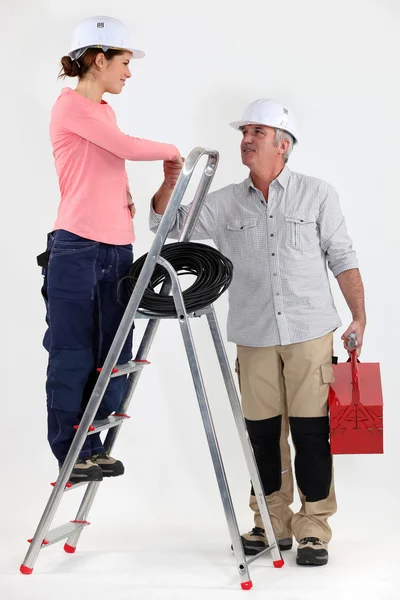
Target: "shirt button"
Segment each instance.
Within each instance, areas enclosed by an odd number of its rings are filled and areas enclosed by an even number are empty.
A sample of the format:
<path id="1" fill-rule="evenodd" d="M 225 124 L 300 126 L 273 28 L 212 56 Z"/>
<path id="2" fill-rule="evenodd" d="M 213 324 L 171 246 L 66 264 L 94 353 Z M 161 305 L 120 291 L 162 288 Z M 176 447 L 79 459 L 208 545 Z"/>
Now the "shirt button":
<path id="1" fill-rule="evenodd" d="M 273 218 L 273 215 L 269 215 L 269 218 Z"/>
<path id="2" fill-rule="evenodd" d="M 273 273 L 273 276 L 277 276 L 277 273 Z"/>
<path id="3" fill-rule="evenodd" d="M 273 256 L 275 256 L 275 253 L 270 254 Z"/>
<path id="4" fill-rule="evenodd" d="M 274 237 L 274 234 L 270 234 L 270 237 Z"/>
<path id="5" fill-rule="evenodd" d="M 281 312 L 278 312 L 278 315 L 281 315 Z"/>
<path id="6" fill-rule="evenodd" d="M 276 292 L 276 296 L 279 296 L 281 294 L 278 292 Z"/>

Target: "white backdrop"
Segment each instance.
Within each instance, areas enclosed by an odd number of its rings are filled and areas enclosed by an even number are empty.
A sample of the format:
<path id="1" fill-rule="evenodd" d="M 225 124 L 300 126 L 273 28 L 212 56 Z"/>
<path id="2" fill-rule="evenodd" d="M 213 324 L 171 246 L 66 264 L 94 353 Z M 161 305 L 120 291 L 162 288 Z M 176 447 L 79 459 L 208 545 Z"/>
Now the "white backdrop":
<path id="1" fill-rule="evenodd" d="M 339 510 L 332 523 L 336 540 L 363 540 L 372 544 L 395 538 L 400 533 L 397 515 L 399 484 L 398 451 L 399 396 L 398 391 L 398 299 L 397 254 L 399 220 L 397 158 L 400 129 L 398 72 L 400 7 L 396 0 L 314 0 L 184 1 L 147 0 L 143 2 L 93 0 L 61 2 L 54 0 L 1 2 L 2 89 L 1 100 L 2 295 L 1 304 L 2 492 L 0 498 L 0 544 L 22 558 L 27 535 L 33 533 L 56 473 L 56 464 L 47 445 L 44 385 L 47 356 L 40 343 L 44 330 L 44 307 L 40 296 L 41 276 L 34 257 L 44 249 L 46 234 L 54 223 L 59 196 L 48 133 L 49 112 L 62 86 L 75 83 L 57 81 L 60 57 L 67 52 L 71 32 L 78 20 L 93 14 L 109 14 L 125 21 L 134 33 L 135 46 L 146 50 L 147 58 L 132 63 L 132 78 L 120 97 L 107 98 L 115 108 L 121 129 L 131 134 L 176 144 L 185 156 L 196 145 L 219 149 L 221 162 L 211 189 L 242 180 L 248 171 L 240 164 L 239 134 L 228 126 L 255 97 L 271 97 L 291 105 L 301 125 L 301 141 L 289 161 L 290 168 L 327 180 L 338 189 L 349 230 L 357 250 L 366 290 L 368 322 L 362 359 L 381 363 L 385 402 L 385 456 L 344 456 L 336 459 L 336 480 Z M 143 375 L 130 411 L 132 419 L 125 425 L 114 453 L 125 461 L 126 476 L 104 484 L 91 513 L 92 531 L 83 532 L 83 548 L 128 549 L 132 538 L 142 532 L 150 550 L 156 537 L 169 530 L 171 547 L 175 536 L 185 531 L 193 546 L 197 533 L 224 531 L 220 543 L 228 543 L 220 500 L 177 322 L 164 322 L 150 356 L 152 364 Z M 221 379 L 212 352 L 206 322 L 195 322 L 193 327 L 241 527 L 247 530 L 253 521 L 247 507 L 248 478 Z M 129 163 L 128 170 L 137 211 L 135 256 L 146 253 L 153 238 L 147 227 L 149 199 L 162 181 L 162 163 Z M 336 349 L 341 359 L 345 358 L 339 339 L 351 316 L 334 280 L 334 294 L 344 325 L 336 335 Z M 227 297 L 217 302 L 218 321 L 225 334 Z M 77 499 L 67 498 L 60 514 L 70 519 Z M 227 348 L 232 364 L 236 353 L 231 343 Z M 116 515 L 111 529 L 100 525 Z M 137 324 L 136 343 L 143 328 Z"/>

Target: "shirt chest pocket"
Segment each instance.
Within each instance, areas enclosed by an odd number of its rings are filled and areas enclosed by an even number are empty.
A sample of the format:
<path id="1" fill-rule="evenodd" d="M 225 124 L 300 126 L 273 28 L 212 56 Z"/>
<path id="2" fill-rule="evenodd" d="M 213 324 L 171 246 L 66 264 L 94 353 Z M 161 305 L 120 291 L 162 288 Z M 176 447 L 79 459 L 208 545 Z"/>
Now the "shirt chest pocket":
<path id="1" fill-rule="evenodd" d="M 265 246 L 265 234 L 263 235 L 261 228 L 260 219 L 256 218 L 242 218 L 228 221 L 226 225 L 226 234 L 229 250 L 235 254 L 244 257 L 256 257 L 261 255 Z"/>
<path id="2" fill-rule="evenodd" d="M 289 215 L 285 215 L 286 239 L 287 245 L 303 253 L 314 251 L 320 248 L 320 245 L 318 229 L 316 218 L 312 216 L 306 217 L 308 216 L 288 214 Z"/>

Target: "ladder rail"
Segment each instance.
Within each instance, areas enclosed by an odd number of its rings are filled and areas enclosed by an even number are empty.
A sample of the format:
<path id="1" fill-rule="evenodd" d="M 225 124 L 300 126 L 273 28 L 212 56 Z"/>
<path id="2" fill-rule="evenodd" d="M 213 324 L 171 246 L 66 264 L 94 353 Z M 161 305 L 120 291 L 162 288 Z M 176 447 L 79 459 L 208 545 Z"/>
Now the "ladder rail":
<path id="1" fill-rule="evenodd" d="M 217 167 L 218 166 L 219 156 L 217 152 L 213 152 L 209 156 L 207 163 L 204 169 L 203 176 L 199 183 L 193 200 L 190 205 L 189 213 L 184 223 L 179 237 L 179 241 L 189 241 L 193 233 L 194 228 L 209 189 Z"/>
<path id="2" fill-rule="evenodd" d="M 224 381 L 242 448 L 255 493 L 257 502 L 267 536 L 274 562 L 283 560 L 282 558 L 272 525 L 266 498 L 254 453 L 248 434 L 237 391 L 229 364 L 220 329 L 214 310 L 206 315 L 212 337 L 217 354 Z"/>
<path id="3" fill-rule="evenodd" d="M 172 284 L 172 291 L 182 335 L 196 393 L 202 420 L 215 472 L 232 544 L 235 550 L 234 552 L 238 570 L 242 583 L 246 585 L 250 581 L 250 577 L 234 509 L 228 482 L 220 450 L 204 383 L 185 306 L 181 288 L 177 274 L 170 263 L 160 256 L 158 261 L 169 273 Z"/>

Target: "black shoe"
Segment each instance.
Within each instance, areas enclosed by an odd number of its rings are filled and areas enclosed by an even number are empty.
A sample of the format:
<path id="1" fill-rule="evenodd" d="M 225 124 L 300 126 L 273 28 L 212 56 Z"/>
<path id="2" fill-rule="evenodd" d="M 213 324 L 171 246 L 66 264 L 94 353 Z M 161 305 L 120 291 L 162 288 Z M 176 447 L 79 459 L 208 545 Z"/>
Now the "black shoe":
<path id="1" fill-rule="evenodd" d="M 327 543 L 315 537 L 305 537 L 300 542 L 297 551 L 296 563 L 299 565 L 322 566 L 327 564 L 328 560 L 328 554 Z"/>
<path id="2" fill-rule="evenodd" d="M 91 461 L 97 465 L 101 470 L 103 477 L 114 477 L 119 476 L 124 474 L 124 466 L 122 462 L 103 453 L 91 456 Z"/>
<path id="3" fill-rule="evenodd" d="M 77 460 L 69 478 L 69 482 L 73 484 L 78 483 L 96 481 L 102 481 L 103 477 L 103 474 L 99 466 L 96 465 L 91 459 L 86 457 L 87 458 L 81 458 Z"/>
<path id="4" fill-rule="evenodd" d="M 268 547 L 264 529 L 258 527 L 254 527 L 251 531 L 245 534 L 241 535 L 241 539 L 243 546 L 245 555 L 255 555 L 264 550 Z M 291 550 L 293 543 L 291 538 L 286 538 L 278 540 L 278 546 L 281 551 Z"/>

